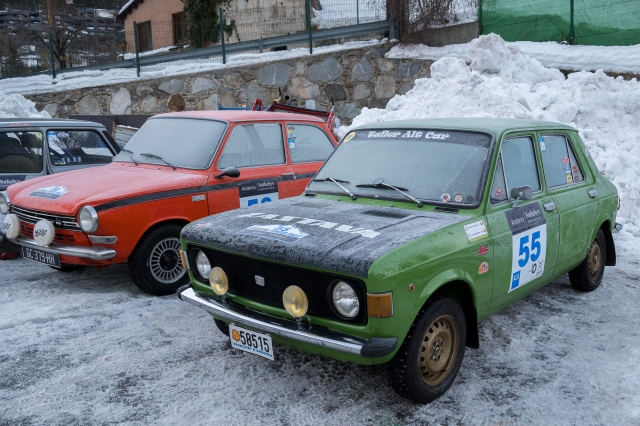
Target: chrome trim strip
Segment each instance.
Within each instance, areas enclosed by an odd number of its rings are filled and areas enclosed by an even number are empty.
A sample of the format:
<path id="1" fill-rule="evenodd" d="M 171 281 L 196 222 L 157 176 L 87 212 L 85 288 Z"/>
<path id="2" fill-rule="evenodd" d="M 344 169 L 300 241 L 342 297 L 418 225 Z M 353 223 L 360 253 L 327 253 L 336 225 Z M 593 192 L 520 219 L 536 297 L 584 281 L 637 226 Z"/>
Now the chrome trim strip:
<path id="1" fill-rule="evenodd" d="M 220 300 L 196 294 L 194 289 L 190 287 L 179 293 L 179 299 L 199 307 L 212 314 L 227 321 L 255 330 L 277 335 L 297 341 L 307 343 L 341 352 L 361 355 L 361 351 L 366 342 L 365 340 L 322 328 L 304 325 L 292 320 L 288 320 L 260 313 Z"/>
<path id="2" fill-rule="evenodd" d="M 119 237 L 115 236 L 102 236 L 88 235 L 88 239 L 93 243 L 100 244 L 115 244 Z"/>
<path id="3" fill-rule="evenodd" d="M 116 256 L 116 251 L 113 249 L 109 249 L 101 247 L 90 247 L 70 245 L 67 244 L 53 243 L 48 246 L 38 246 L 33 238 L 27 238 L 23 236 L 20 236 L 9 240 L 21 246 L 39 250 L 48 253 L 71 256 L 81 258 L 87 258 L 93 260 L 107 260 Z"/>
<path id="4" fill-rule="evenodd" d="M 11 213 L 15 214 L 23 221 L 34 224 L 39 220 L 44 219 L 51 221 L 57 228 L 61 229 L 76 230 L 80 231 L 81 229 L 79 225 L 76 221 L 75 217 L 40 212 L 27 209 L 12 205 L 11 208 Z M 60 221 L 61 225 L 55 223 Z"/>

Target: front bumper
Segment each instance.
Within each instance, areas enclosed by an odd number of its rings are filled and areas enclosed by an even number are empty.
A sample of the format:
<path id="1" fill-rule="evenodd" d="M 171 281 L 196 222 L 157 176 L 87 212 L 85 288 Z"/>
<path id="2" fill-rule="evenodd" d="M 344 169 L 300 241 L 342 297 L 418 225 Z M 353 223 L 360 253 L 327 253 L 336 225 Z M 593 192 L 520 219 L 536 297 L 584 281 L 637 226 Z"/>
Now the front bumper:
<path id="1" fill-rule="evenodd" d="M 8 240 L 21 246 L 38 250 L 48 253 L 75 257 L 80 258 L 85 258 L 97 261 L 110 259 L 116 256 L 116 250 L 101 247 L 79 246 L 56 243 L 52 243 L 48 246 L 40 246 L 36 244 L 34 239 L 22 236 L 18 236 L 17 238 Z"/>
<path id="2" fill-rule="evenodd" d="M 216 317 L 228 322 L 247 327 L 254 330 L 276 335 L 296 341 L 345 353 L 361 356 L 365 358 L 379 358 L 393 353 L 397 346 L 397 338 L 372 338 L 367 340 L 290 320 L 276 317 L 251 310 L 225 300 L 212 298 L 195 291 L 188 285 L 179 289 L 177 293 L 179 298 L 184 301 L 202 308 Z"/>

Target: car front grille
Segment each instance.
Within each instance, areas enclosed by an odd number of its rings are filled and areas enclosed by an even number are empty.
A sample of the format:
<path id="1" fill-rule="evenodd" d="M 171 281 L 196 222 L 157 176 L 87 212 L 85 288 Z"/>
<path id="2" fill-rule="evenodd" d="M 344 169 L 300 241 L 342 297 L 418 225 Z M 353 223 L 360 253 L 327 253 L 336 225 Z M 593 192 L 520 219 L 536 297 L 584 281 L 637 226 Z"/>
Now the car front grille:
<path id="1" fill-rule="evenodd" d="M 74 235 L 70 234 L 66 234 L 58 232 L 56 232 L 54 238 L 54 242 L 70 244 L 76 243 L 76 239 Z M 33 237 L 33 231 L 34 225 L 22 222 L 20 223 L 21 230 L 21 234 L 28 237 Z"/>
<path id="2" fill-rule="evenodd" d="M 81 231 L 81 229 L 77 222 L 75 217 L 71 216 L 66 216 L 40 212 L 13 205 L 11 207 L 11 212 L 17 215 L 21 222 L 25 222 L 33 225 L 43 218 L 53 223 L 56 229 L 64 229 L 68 230 Z"/>
<path id="3" fill-rule="evenodd" d="M 283 309 L 282 297 L 284 290 L 291 285 L 295 285 L 301 288 L 305 293 L 309 301 L 308 315 L 357 324 L 365 324 L 367 319 L 366 312 L 366 299 L 364 282 L 331 274 L 237 255 L 211 249 L 189 247 L 189 264 L 196 266 L 195 259 L 197 250 L 201 250 L 207 255 L 212 267 L 218 266 L 224 270 L 229 280 L 229 294 L 236 295 L 263 304 Z M 359 296 L 360 308 L 358 315 L 352 319 L 347 319 L 341 316 L 334 310 L 331 298 L 331 292 L 333 285 L 339 279 L 349 283 Z M 264 277 L 264 286 L 256 285 L 256 276 Z"/>

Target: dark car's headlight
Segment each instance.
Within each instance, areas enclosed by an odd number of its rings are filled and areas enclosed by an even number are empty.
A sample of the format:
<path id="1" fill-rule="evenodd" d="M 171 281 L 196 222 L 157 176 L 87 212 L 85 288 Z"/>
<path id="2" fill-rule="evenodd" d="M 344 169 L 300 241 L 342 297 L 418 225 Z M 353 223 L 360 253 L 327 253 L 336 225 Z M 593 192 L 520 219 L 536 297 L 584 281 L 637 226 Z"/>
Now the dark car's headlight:
<path id="1" fill-rule="evenodd" d="M 1 193 L 0 191 L 0 213 L 4 214 L 8 214 L 10 209 L 10 198 L 7 192 L 6 191 L 2 191 Z"/>
<path id="2" fill-rule="evenodd" d="M 338 281 L 334 286 L 332 292 L 332 300 L 335 308 L 339 314 L 347 318 L 354 318 L 358 314 L 360 307 L 360 302 L 356 291 L 347 283 L 343 281 Z"/>
<path id="3" fill-rule="evenodd" d="M 200 279 L 206 282 L 209 280 L 209 276 L 211 269 L 211 265 L 209 260 L 206 255 L 202 251 L 198 250 L 196 254 L 195 259 L 196 269 L 198 273 Z"/>
<path id="4" fill-rule="evenodd" d="M 78 221 L 81 228 L 84 232 L 95 232 L 98 227 L 98 216 L 96 211 L 93 207 L 89 206 L 85 206 L 80 209 L 78 216 Z"/>

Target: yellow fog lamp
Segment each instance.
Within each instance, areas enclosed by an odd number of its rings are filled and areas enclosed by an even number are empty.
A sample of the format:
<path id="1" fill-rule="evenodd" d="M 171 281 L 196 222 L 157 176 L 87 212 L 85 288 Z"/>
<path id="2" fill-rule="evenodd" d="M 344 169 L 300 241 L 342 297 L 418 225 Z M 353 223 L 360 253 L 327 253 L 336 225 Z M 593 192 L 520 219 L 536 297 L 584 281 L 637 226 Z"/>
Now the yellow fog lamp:
<path id="1" fill-rule="evenodd" d="M 210 285 L 213 290 L 218 296 L 222 296 L 226 294 L 228 290 L 228 279 L 226 274 L 221 267 L 215 267 L 210 270 L 209 276 L 209 281 Z"/>
<path id="2" fill-rule="evenodd" d="M 283 294 L 283 303 L 284 307 L 288 313 L 292 316 L 297 319 L 302 318 L 306 313 L 308 309 L 308 300 L 306 295 L 302 289 L 297 286 L 293 285 L 286 288 Z"/>

